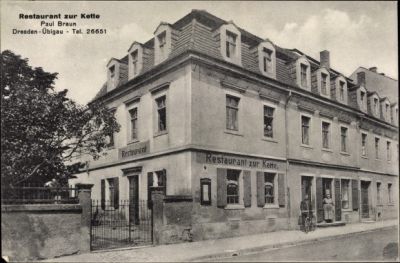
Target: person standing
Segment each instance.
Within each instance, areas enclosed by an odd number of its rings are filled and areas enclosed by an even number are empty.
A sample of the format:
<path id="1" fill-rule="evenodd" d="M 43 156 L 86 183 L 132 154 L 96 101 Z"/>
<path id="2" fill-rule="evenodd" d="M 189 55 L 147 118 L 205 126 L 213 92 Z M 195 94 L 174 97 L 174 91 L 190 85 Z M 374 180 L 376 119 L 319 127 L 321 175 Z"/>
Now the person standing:
<path id="1" fill-rule="evenodd" d="M 330 192 L 328 189 L 326 192 L 326 196 L 323 200 L 324 217 L 324 221 L 328 223 L 332 222 L 334 217 L 334 204 L 332 199 L 331 198 Z"/>

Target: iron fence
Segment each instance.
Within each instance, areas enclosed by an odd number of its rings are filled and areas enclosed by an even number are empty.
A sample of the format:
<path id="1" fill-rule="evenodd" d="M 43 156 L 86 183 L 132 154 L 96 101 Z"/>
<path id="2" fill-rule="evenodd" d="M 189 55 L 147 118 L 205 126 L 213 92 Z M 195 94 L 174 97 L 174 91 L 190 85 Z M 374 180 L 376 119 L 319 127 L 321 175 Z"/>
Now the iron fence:
<path id="1" fill-rule="evenodd" d="M 27 185 L 15 187 L 1 187 L 1 202 L 4 204 L 70 204 L 79 203 L 77 195 L 77 188 L 69 187 L 48 187 L 38 186 L 34 184 L 27 184 Z"/>
<path id="2" fill-rule="evenodd" d="M 147 245 L 152 243 L 152 216 L 151 211 L 148 207 L 146 200 L 140 200 L 135 202 L 127 200 L 121 200 L 118 206 L 115 206 L 115 202 L 106 201 L 92 200 L 91 229 L 91 249 L 95 250 L 131 246 L 140 246 Z"/>

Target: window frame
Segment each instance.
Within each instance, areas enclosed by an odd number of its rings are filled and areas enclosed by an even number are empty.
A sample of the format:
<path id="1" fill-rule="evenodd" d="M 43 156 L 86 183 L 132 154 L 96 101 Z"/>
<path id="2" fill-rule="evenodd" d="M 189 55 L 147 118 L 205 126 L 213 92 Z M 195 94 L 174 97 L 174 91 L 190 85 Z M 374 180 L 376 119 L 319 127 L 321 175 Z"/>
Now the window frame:
<path id="1" fill-rule="evenodd" d="M 207 206 L 211 206 L 212 202 L 211 197 L 212 199 L 211 190 L 211 179 L 209 178 L 200 178 L 200 204 L 203 205 Z M 202 187 L 206 187 L 208 190 L 207 196 L 208 200 L 205 199 L 205 194 L 203 190 L 204 188 Z"/>
<path id="2" fill-rule="evenodd" d="M 328 93 L 328 88 L 327 83 L 328 85 L 328 79 L 329 75 L 323 72 L 320 72 L 321 80 L 320 79 L 321 93 L 322 95 L 326 96 L 330 95 Z"/>
<path id="3" fill-rule="evenodd" d="M 128 108 L 129 118 L 130 127 L 129 132 L 129 140 L 130 142 L 134 142 L 138 141 L 139 136 L 138 135 L 138 114 L 139 114 L 137 105 L 134 106 L 129 109 Z M 136 111 L 136 115 L 134 119 L 132 115 L 132 114 L 135 110 Z M 133 121 L 135 121 L 135 131 L 134 133 Z M 135 136 L 132 135 L 136 134 L 135 135 Z"/>
<path id="4" fill-rule="evenodd" d="M 231 59 L 237 56 L 237 43 L 238 35 L 235 33 L 229 30 L 226 30 L 226 34 L 225 45 L 226 49 L 225 50 L 225 54 L 227 58 Z M 231 46 L 233 47 L 232 50 L 232 52 L 230 48 Z M 232 37 L 232 39 L 229 38 Z"/>
<path id="5" fill-rule="evenodd" d="M 345 102 L 345 88 L 346 82 L 341 80 L 339 80 L 339 97 L 340 101 Z"/>
<path id="6" fill-rule="evenodd" d="M 113 132 L 107 135 L 109 140 L 107 144 L 107 148 L 110 149 L 116 148 L 115 147 L 115 132 Z M 108 110 L 113 114 L 114 118 L 116 118 L 115 116 L 117 109 L 115 108 L 110 109 Z"/>
<path id="7" fill-rule="evenodd" d="M 301 112 L 300 117 L 301 139 L 301 144 L 302 146 L 311 147 L 311 136 L 310 138 L 311 132 L 310 132 L 312 125 L 312 116 L 307 114 L 302 113 Z M 307 135 L 307 143 L 304 143 L 304 138 L 303 121 L 303 117 L 306 118 L 308 118 Z"/>
<path id="8" fill-rule="evenodd" d="M 156 113 L 156 133 L 159 134 L 163 134 L 168 132 L 168 118 L 167 95 L 168 94 L 164 93 L 154 98 Z M 161 117 L 160 116 L 160 111 L 162 110 L 164 111 L 165 119 L 164 129 L 161 129 L 160 126 Z M 164 106 L 160 108 L 158 102 L 159 101 L 164 98 Z"/>
<path id="9" fill-rule="evenodd" d="M 388 193 L 388 204 L 392 204 L 394 203 L 393 196 L 393 185 L 390 181 L 390 183 L 387 183 Z"/>
<path id="10" fill-rule="evenodd" d="M 361 131 L 361 157 L 366 158 L 368 157 L 368 134 L 369 133 Z M 365 141 L 363 139 L 363 135 L 365 135 Z M 363 143 L 365 142 L 365 145 L 363 147 Z"/>
<path id="11" fill-rule="evenodd" d="M 136 76 L 138 73 L 139 54 L 139 50 L 137 49 L 134 50 L 130 53 L 131 59 L 132 70 L 133 76 Z"/>
<path id="12" fill-rule="evenodd" d="M 265 196 L 264 197 L 264 201 L 265 203 L 264 208 L 275 207 L 279 206 L 278 201 L 278 197 L 279 195 L 278 190 L 279 192 L 278 181 L 278 173 L 275 171 L 265 171 L 263 172 L 264 178 L 264 192 Z M 267 193 L 266 188 L 267 182 L 266 178 L 268 175 L 272 175 L 273 177 L 272 183 L 273 185 L 273 194 L 272 199 L 273 197 L 273 202 L 271 203 L 267 202 Z"/>
<path id="13" fill-rule="evenodd" d="M 262 104 L 263 108 L 263 138 L 271 140 L 275 140 L 275 127 L 274 122 L 276 114 L 277 107 L 274 105 L 266 103 L 264 103 Z M 265 117 L 273 119 L 272 120 L 272 136 L 267 136 L 265 132 L 265 124 L 266 126 Z M 265 113 L 265 109 L 268 108 L 272 109 L 272 117 L 270 116 L 266 116 Z"/>
<path id="14" fill-rule="evenodd" d="M 377 181 L 376 184 L 376 197 L 377 205 L 383 205 L 382 194 L 382 183 L 381 181 Z"/>
<path id="15" fill-rule="evenodd" d="M 323 150 L 330 150 L 332 149 L 331 145 L 332 127 L 332 122 L 325 119 L 321 119 L 321 145 Z M 324 124 L 328 124 L 327 139 L 327 146 L 329 147 L 325 147 L 324 142 Z"/>
<path id="16" fill-rule="evenodd" d="M 340 139 L 340 152 L 344 153 L 348 153 L 349 152 L 348 149 L 349 133 L 349 128 L 347 126 L 343 125 L 339 125 Z M 342 129 L 346 129 L 345 139 L 344 144 L 345 146 L 343 151 L 343 141 Z"/>
<path id="17" fill-rule="evenodd" d="M 352 209 L 352 182 L 351 178 L 340 178 L 340 191 L 341 205 L 341 209 L 345 211 L 352 211 L 353 207 Z M 343 192 L 344 194 L 343 187 L 343 182 L 344 182 L 347 181 L 347 185 L 348 199 L 348 207 L 346 208 L 343 207 Z"/>
<path id="18" fill-rule="evenodd" d="M 308 85 L 308 67 L 310 66 L 300 62 L 300 83 L 302 87 L 307 87 Z M 304 68 L 304 72 L 303 70 Z"/>
<path id="19" fill-rule="evenodd" d="M 374 147 L 375 155 L 375 159 L 378 160 L 380 159 L 380 144 L 381 138 L 377 136 L 374 136 Z"/>
<path id="20" fill-rule="evenodd" d="M 392 158 L 391 146 L 391 142 L 390 140 L 386 140 L 386 153 L 387 161 L 390 162 L 391 162 Z"/>
<path id="21" fill-rule="evenodd" d="M 226 201 L 226 205 L 227 207 L 232 206 L 243 205 L 243 179 L 243 170 L 235 169 L 226 169 L 226 186 L 225 184 L 226 196 L 227 200 Z M 234 175 L 237 176 L 236 184 L 237 186 L 237 190 L 236 188 L 237 193 L 234 195 L 229 195 L 228 192 L 228 186 L 230 185 L 229 181 L 235 181 L 233 180 L 228 180 L 229 172 L 233 172 L 234 171 L 238 174 Z M 230 197 L 237 198 L 237 202 L 230 202 Z"/>
<path id="22" fill-rule="evenodd" d="M 240 117 L 240 112 L 241 96 L 234 95 L 231 93 L 225 93 L 225 130 L 229 132 L 233 132 L 236 133 L 240 132 L 240 122 L 241 124 Z M 229 122 L 230 118 L 229 112 L 231 112 L 232 111 L 236 112 L 236 127 L 234 127 L 234 130 L 227 126 L 229 126 L 230 123 L 231 125 L 232 120 L 230 121 Z M 236 107 L 229 105 L 228 104 L 228 98 L 235 100 L 237 100 L 237 105 Z"/>

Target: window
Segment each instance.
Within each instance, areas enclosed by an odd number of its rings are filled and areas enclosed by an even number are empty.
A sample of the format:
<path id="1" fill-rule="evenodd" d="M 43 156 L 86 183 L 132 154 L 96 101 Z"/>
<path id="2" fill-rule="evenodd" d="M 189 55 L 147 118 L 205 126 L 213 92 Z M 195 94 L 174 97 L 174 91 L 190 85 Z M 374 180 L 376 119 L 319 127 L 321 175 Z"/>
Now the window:
<path id="1" fill-rule="evenodd" d="M 239 107 L 238 109 L 239 103 L 239 98 L 227 95 L 226 98 L 226 128 L 229 130 L 233 130 L 238 131 L 238 113 Z"/>
<path id="2" fill-rule="evenodd" d="M 236 52 L 236 41 L 237 35 L 229 31 L 226 31 L 226 56 L 229 58 L 234 57 Z"/>
<path id="3" fill-rule="evenodd" d="M 109 188 L 109 203 L 110 207 L 112 206 L 116 209 L 120 208 L 119 207 L 119 178 L 115 177 L 116 178 L 111 178 L 107 179 L 108 184 Z"/>
<path id="4" fill-rule="evenodd" d="M 374 111 L 375 115 L 379 116 L 378 115 L 378 99 L 376 98 L 373 99 L 374 103 Z"/>
<path id="5" fill-rule="evenodd" d="M 347 152 L 347 133 L 348 129 L 345 127 L 341 127 L 341 151 L 343 152 Z"/>
<path id="6" fill-rule="evenodd" d="M 275 174 L 271 173 L 264 173 L 264 177 L 265 199 L 265 204 L 274 204 L 275 200 L 274 195 L 275 195 L 274 184 L 275 178 Z"/>
<path id="7" fill-rule="evenodd" d="M 342 179 L 341 182 L 341 195 L 342 205 L 342 209 L 348 209 L 350 208 L 349 203 L 350 205 L 350 180 L 344 179 Z"/>
<path id="8" fill-rule="evenodd" d="M 385 114 L 386 120 L 389 120 L 390 114 L 390 108 L 389 104 L 384 105 L 386 106 L 385 110 Z"/>
<path id="9" fill-rule="evenodd" d="M 326 122 L 322 122 L 322 144 L 323 148 L 329 148 L 330 142 L 329 143 L 330 129 L 330 123 Z"/>
<path id="10" fill-rule="evenodd" d="M 390 161 L 391 161 L 391 142 L 389 141 L 387 141 L 387 160 Z"/>
<path id="11" fill-rule="evenodd" d="M 301 117 L 302 127 L 302 144 L 309 145 L 309 132 L 310 118 L 305 116 L 303 116 Z"/>
<path id="12" fill-rule="evenodd" d="M 377 182 L 377 204 L 382 204 L 381 189 L 381 183 L 379 182 Z"/>
<path id="13" fill-rule="evenodd" d="M 114 65 L 109 68 L 110 74 L 110 78 L 113 79 L 114 79 L 115 75 L 115 66 Z"/>
<path id="14" fill-rule="evenodd" d="M 361 138 L 362 146 L 362 156 L 366 156 L 367 154 L 366 150 L 366 146 L 367 134 L 363 133 L 362 134 Z"/>
<path id="15" fill-rule="evenodd" d="M 264 136 L 267 137 L 272 138 L 273 136 L 273 122 L 274 108 L 266 106 L 264 106 Z"/>
<path id="16" fill-rule="evenodd" d="M 236 170 L 228 169 L 227 172 L 227 204 L 239 204 L 239 182 L 240 170 Z"/>
<path id="17" fill-rule="evenodd" d="M 157 36 L 159 44 L 159 48 L 160 58 L 164 58 L 166 54 L 165 55 L 166 51 L 166 31 L 165 31 L 161 33 Z"/>
<path id="18" fill-rule="evenodd" d="M 159 132 L 166 131 L 167 129 L 167 121 L 166 102 L 166 96 L 163 96 L 156 99 L 157 108 L 158 118 L 158 130 Z"/>
<path id="19" fill-rule="evenodd" d="M 137 108 L 132 108 L 134 109 L 129 110 L 131 126 L 131 140 L 136 140 L 138 138 L 137 131 L 137 123 L 138 119 L 137 112 Z"/>
<path id="20" fill-rule="evenodd" d="M 341 81 L 339 81 L 339 87 L 340 85 L 339 90 L 339 97 L 341 101 L 344 101 L 345 85 L 345 82 Z"/>
<path id="21" fill-rule="evenodd" d="M 300 64 L 300 69 L 301 85 L 304 87 L 308 86 L 307 85 L 307 72 L 308 66 L 304 64 Z"/>
<path id="22" fill-rule="evenodd" d="M 133 74 L 134 76 L 137 75 L 138 67 L 138 50 L 135 50 L 135 51 L 131 53 L 132 65 L 133 70 Z"/>
<path id="23" fill-rule="evenodd" d="M 321 73 L 321 92 L 323 95 L 327 95 L 327 79 L 328 75 L 323 73 Z"/>
<path id="24" fill-rule="evenodd" d="M 388 183 L 388 202 L 391 203 L 393 202 L 393 197 L 392 188 L 392 184 L 390 183 Z"/>
<path id="25" fill-rule="evenodd" d="M 375 138 L 375 158 L 378 159 L 379 159 L 379 143 L 380 139 L 379 138 Z"/>
<path id="26" fill-rule="evenodd" d="M 263 68 L 264 72 L 272 73 L 271 72 L 273 71 L 272 66 L 273 68 L 272 61 L 272 53 L 273 51 L 268 49 L 264 47 L 263 50 Z"/>
<path id="27" fill-rule="evenodd" d="M 365 93 L 364 91 L 360 91 L 360 95 L 361 107 L 364 107 Z"/>

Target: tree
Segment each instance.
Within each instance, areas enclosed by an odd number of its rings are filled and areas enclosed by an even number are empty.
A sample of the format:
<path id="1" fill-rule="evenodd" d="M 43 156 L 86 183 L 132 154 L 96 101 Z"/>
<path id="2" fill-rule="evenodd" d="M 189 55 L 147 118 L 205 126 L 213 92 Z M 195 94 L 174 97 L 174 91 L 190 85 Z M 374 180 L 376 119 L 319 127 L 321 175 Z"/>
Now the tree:
<path id="1" fill-rule="evenodd" d="M 49 73 L 40 68 L 33 68 L 28 65 L 28 59 L 23 59 L 7 49 L 1 53 L 1 164 L 1 179 L 3 185 L 15 186 L 23 182 L 43 182 L 53 178 L 65 180 L 78 169 L 82 167 L 81 163 L 73 163 L 79 155 L 89 154 L 95 159 L 99 158 L 107 147 L 109 135 L 119 131 L 119 126 L 111 112 L 99 101 L 92 102 L 85 106 L 80 105 L 67 97 L 67 90 L 55 91 L 54 82 L 57 77 L 57 73 Z"/>

